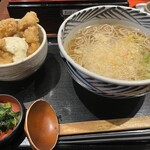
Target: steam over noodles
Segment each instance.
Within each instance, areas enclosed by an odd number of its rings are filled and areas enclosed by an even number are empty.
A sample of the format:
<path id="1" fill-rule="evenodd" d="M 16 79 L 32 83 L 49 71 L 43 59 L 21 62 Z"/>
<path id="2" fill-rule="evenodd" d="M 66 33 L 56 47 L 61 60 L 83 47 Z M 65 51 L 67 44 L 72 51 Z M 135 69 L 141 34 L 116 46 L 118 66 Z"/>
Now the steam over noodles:
<path id="1" fill-rule="evenodd" d="M 137 29 L 129 28 L 129 27 L 117 24 L 97 24 L 88 26 L 76 31 L 74 35 L 65 43 L 65 47 L 68 54 L 74 61 L 83 67 L 90 71 L 95 73 L 106 77 L 110 77 L 115 79 L 128 80 L 141 80 L 150 78 L 150 37 L 139 31 L 141 30 Z"/>

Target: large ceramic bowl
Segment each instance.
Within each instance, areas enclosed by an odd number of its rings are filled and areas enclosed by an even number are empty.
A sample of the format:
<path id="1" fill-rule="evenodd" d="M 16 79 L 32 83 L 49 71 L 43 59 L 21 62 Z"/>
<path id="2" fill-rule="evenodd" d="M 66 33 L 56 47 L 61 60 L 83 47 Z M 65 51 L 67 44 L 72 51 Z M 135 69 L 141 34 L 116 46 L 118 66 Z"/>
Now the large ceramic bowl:
<path id="1" fill-rule="evenodd" d="M 5 104 L 3 103 L 8 103 L 8 102 L 10 103 L 12 107 L 11 109 L 16 112 L 20 112 L 20 118 L 18 123 L 13 129 L 10 133 L 10 131 L 5 134 L 0 135 L 0 149 L 5 150 L 10 150 L 17 149 L 17 148 L 21 143 L 24 140 L 25 136 L 24 128 L 25 112 L 25 108 L 21 102 L 20 102 L 14 97 L 10 95 L 6 94 L 0 94 L 0 103 Z"/>
<path id="2" fill-rule="evenodd" d="M 33 74 L 34 73 L 40 68 L 44 61 L 47 55 L 48 46 L 47 41 L 47 37 L 46 32 L 42 26 L 40 25 L 38 25 L 40 34 L 39 33 L 41 43 L 40 47 L 32 54 L 24 59 L 24 60 L 17 62 L 6 64 L 0 64 L 0 81 L 14 81 L 21 80 Z"/>
<path id="3" fill-rule="evenodd" d="M 150 79 L 146 80 L 135 81 L 131 81 L 119 80 L 106 77 L 98 75 L 85 69 L 76 63 L 71 58 L 66 52 L 64 46 L 64 42 L 67 37 L 72 30 L 78 26 L 84 23 L 88 22 L 92 20 L 115 20 L 116 22 L 123 21 L 129 22 L 135 25 L 141 26 L 147 30 L 149 30 L 150 28 L 150 15 L 139 10 L 132 8 L 121 6 L 113 6 L 107 5 L 108 6 L 103 5 L 105 6 L 97 6 L 84 9 L 77 12 L 68 17 L 62 24 L 59 29 L 58 34 L 58 43 L 60 51 L 60 54 L 70 74 L 75 81 L 88 90 L 98 95 L 100 95 L 116 99 L 116 98 L 120 99 L 125 98 L 131 98 L 144 95 L 150 91 Z"/>

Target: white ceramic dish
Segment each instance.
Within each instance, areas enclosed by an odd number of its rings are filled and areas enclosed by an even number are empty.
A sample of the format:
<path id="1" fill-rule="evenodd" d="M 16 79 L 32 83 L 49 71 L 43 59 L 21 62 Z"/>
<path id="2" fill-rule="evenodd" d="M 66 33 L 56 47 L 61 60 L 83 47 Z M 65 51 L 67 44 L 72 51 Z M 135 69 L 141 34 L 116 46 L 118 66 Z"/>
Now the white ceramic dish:
<path id="1" fill-rule="evenodd" d="M 150 16 L 149 14 L 139 10 L 132 8 L 121 6 L 108 5 L 104 6 L 96 6 L 84 9 L 77 12 L 68 17 L 61 25 L 58 32 L 58 43 L 60 51 L 60 54 L 72 78 L 82 86 L 93 93 L 107 97 L 123 99 L 121 98 L 131 98 L 144 95 L 148 93 L 150 90 L 150 79 L 146 80 L 136 81 L 132 81 L 118 80 L 98 75 L 85 69 L 76 63 L 71 58 L 66 52 L 64 48 L 64 42 L 67 37 L 72 30 L 83 23 L 89 22 L 91 20 L 103 20 L 103 19 L 107 20 L 113 19 L 111 20 L 120 21 L 126 21 L 130 23 L 135 24 L 138 26 L 140 26 L 146 30 L 149 31 L 150 27 Z"/>
<path id="2" fill-rule="evenodd" d="M 6 64 L 4 64 L 0 65 L 0 81 L 14 81 L 23 79 L 29 76 L 38 70 L 43 63 L 47 55 L 48 47 L 47 41 L 47 37 L 46 33 L 44 29 L 41 25 L 37 25 L 39 26 L 40 34 L 41 44 L 39 48 L 32 54 L 24 59 L 24 60 L 17 62 Z"/>

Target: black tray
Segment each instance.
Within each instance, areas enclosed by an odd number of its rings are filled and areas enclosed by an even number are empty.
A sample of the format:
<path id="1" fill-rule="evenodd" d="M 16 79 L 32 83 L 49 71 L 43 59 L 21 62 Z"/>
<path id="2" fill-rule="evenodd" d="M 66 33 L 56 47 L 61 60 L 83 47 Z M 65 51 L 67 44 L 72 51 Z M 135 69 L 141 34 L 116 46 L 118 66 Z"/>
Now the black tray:
<path id="1" fill-rule="evenodd" d="M 17 98 L 27 107 L 28 107 L 30 103 L 39 98 L 43 98 L 50 102 L 55 110 L 58 117 L 59 123 L 64 123 L 81 121 L 85 121 L 101 119 L 110 119 L 119 118 L 134 117 L 150 115 L 150 94 L 145 95 L 147 96 L 137 98 L 129 99 L 115 99 L 105 98 L 101 96 L 96 95 L 86 90 L 78 84 L 72 79 L 67 71 L 61 58 L 59 54 L 59 49 L 57 44 L 55 38 L 49 38 L 49 48 L 47 57 L 42 67 L 34 74 L 25 80 L 9 82 L 0 82 L 0 93 L 5 93 L 10 94 Z M 144 130 L 124 131 L 116 132 L 112 132 L 96 134 L 90 134 L 92 140 L 88 141 L 84 140 L 77 140 L 75 143 L 82 144 L 112 143 L 121 142 L 121 143 L 128 142 L 150 142 L 150 129 L 142 129 Z M 63 137 L 59 137 L 58 146 L 64 144 L 74 144 L 75 138 L 81 139 L 85 137 L 71 136 L 67 136 Z M 20 146 L 23 147 L 30 146 L 26 138 Z M 96 140 L 97 135 L 98 136 L 99 141 Z"/>

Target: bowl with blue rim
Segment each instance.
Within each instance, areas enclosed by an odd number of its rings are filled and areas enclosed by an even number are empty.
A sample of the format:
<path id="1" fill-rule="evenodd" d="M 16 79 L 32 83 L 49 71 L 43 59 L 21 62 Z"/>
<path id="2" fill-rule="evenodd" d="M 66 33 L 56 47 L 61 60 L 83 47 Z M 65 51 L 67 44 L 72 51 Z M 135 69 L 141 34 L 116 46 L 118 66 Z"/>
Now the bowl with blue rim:
<path id="1" fill-rule="evenodd" d="M 64 20 L 59 29 L 57 38 L 60 51 L 60 55 L 63 61 L 66 68 L 73 79 L 80 85 L 89 91 L 98 95 L 115 99 L 121 99 L 132 98 L 146 95 L 150 90 L 150 86 L 149 69 L 150 63 L 149 59 L 150 57 L 148 48 L 142 49 L 139 45 L 141 39 L 147 42 L 147 47 L 150 47 L 149 40 L 150 19 L 150 15 L 147 13 L 137 9 L 124 6 L 108 5 L 101 5 L 87 8 L 80 10 L 74 13 Z M 120 49 L 114 50 L 109 49 L 109 51 L 105 50 L 105 48 L 108 50 L 109 44 L 105 45 L 105 43 L 110 42 L 111 46 L 115 48 L 113 38 L 103 37 L 102 35 L 98 35 L 97 32 L 102 33 L 103 31 L 97 31 L 91 36 L 96 37 L 100 37 L 98 43 L 102 41 L 105 42 L 100 45 L 96 47 L 95 42 L 88 50 L 87 46 L 85 49 L 85 42 L 82 47 L 84 52 L 81 52 L 81 49 L 74 54 L 72 53 L 76 50 L 69 51 L 68 44 L 78 33 L 78 35 L 84 30 L 84 32 L 89 32 L 86 30 L 94 24 L 105 25 L 114 26 L 118 26 L 118 24 L 127 28 L 132 28 L 133 32 L 136 30 L 136 37 L 137 37 L 136 41 L 134 36 L 132 40 L 132 36 L 125 28 L 126 33 L 128 33 L 128 38 L 124 37 L 127 43 L 125 44 L 120 43 L 118 47 L 122 47 L 123 51 L 122 53 Z M 99 69 L 100 73 L 92 70 L 97 60 L 97 65 L 102 64 Z M 100 46 L 102 47 L 100 50 L 100 54 L 95 52 L 98 55 L 92 56 L 92 48 L 96 51 Z M 76 40 L 80 49 L 84 38 L 83 34 L 78 41 Z M 114 68 L 114 73 L 111 77 L 111 71 L 114 66 L 112 66 L 113 62 L 117 66 L 118 64 L 119 69 Z M 102 55 L 104 53 L 109 53 L 113 59 L 110 61 L 108 56 Z M 135 65 L 138 61 L 138 65 L 143 65 L 146 69 L 146 71 Z M 128 66 L 122 72 L 123 65 L 128 62 Z M 131 63 L 135 56 L 139 56 L 136 62 Z M 125 34 L 124 29 L 120 29 L 121 35 Z M 74 55 L 82 53 L 82 57 L 86 57 L 82 59 L 83 58 Z M 130 47 L 133 51 L 128 51 L 128 42 Z M 144 34 L 148 40 L 142 39 Z M 132 75 L 132 70 L 135 70 L 136 74 Z M 119 54 L 117 59 L 116 53 L 114 56 L 115 51 Z M 117 78 L 117 74 L 123 75 Z M 140 49 L 144 51 L 137 53 Z M 88 31 L 93 33 L 94 28 L 93 30 Z M 125 57 L 119 58 L 120 55 Z M 135 53 L 134 49 L 138 49 Z M 133 40 L 134 44 L 130 42 Z M 73 49 L 74 45 L 72 47 L 69 49 Z M 89 61 L 85 59 L 90 58 Z M 139 55 L 142 53 L 145 55 Z M 127 57 L 129 59 L 124 59 Z M 108 35 L 110 32 L 107 32 Z M 79 39 L 77 36 L 76 39 Z M 89 57 L 93 57 L 93 59 Z M 88 65 L 86 65 L 88 61 Z M 122 77 L 126 76 L 126 78 Z M 102 63 L 105 62 L 105 64 Z"/>

